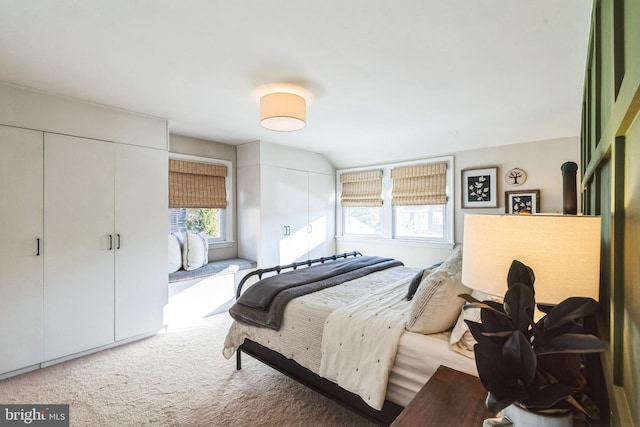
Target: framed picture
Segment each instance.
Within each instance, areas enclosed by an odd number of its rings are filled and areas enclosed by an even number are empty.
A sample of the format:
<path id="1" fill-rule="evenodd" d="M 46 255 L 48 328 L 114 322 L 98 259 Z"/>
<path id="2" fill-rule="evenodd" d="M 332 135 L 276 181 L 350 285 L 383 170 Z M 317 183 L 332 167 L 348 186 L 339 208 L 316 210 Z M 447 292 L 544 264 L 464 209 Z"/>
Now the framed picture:
<path id="1" fill-rule="evenodd" d="M 462 170 L 462 208 L 488 208 L 497 207 L 497 167 L 489 167 L 480 169 L 470 169 Z"/>
<path id="2" fill-rule="evenodd" d="M 522 190 L 520 191 L 509 191 L 505 192 L 505 212 L 509 214 L 514 214 L 527 213 L 534 214 L 539 212 L 540 200 L 540 190 Z"/>

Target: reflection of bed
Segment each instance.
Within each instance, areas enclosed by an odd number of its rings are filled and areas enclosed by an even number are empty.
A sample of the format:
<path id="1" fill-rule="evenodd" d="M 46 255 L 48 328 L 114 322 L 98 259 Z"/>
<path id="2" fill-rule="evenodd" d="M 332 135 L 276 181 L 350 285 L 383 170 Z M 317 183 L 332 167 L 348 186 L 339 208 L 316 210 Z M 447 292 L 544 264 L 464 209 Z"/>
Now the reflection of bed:
<path id="1" fill-rule="evenodd" d="M 451 350 L 449 331 L 427 334 L 404 331 L 406 316 L 399 319 L 402 323 L 397 350 L 393 349 L 393 357 L 381 408 L 376 409 L 365 402 L 361 396 L 347 391 L 335 383 L 320 376 L 322 361 L 321 357 L 323 333 L 327 333 L 324 326 L 328 319 L 334 319 L 336 310 L 341 311 L 376 293 L 396 300 L 393 310 L 410 313 L 412 302 L 406 300 L 406 294 L 411 281 L 422 269 L 400 266 L 393 266 L 352 280 L 342 285 L 333 286 L 292 299 L 286 306 L 283 319 L 279 329 L 252 326 L 235 321 L 231 327 L 225 341 L 224 356 L 231 357 L 236 350 L 238 370 L 241 366 L 241 352 L 249 354 L 319 392 L 333 399 L 366 417 L 382 424 L 390 424 L 403 408 L 441 364 L 476 375 L 475 361 Z M 459 314 L 461 301 L 457 308 Z M 356 307 L 359 313 L 362 307 Z M 285 267 L 278 268 L 281 272 Z"/>

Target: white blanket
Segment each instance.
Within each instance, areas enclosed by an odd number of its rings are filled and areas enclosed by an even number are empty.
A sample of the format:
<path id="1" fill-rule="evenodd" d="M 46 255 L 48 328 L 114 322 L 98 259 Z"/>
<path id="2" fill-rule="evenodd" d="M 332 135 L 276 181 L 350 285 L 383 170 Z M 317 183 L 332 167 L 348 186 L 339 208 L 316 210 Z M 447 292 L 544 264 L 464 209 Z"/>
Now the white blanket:
<path id="1" fill-rule="evenodd" d="M 394 363 L 400 338 L 405 329 L 406 319 L 411 303 L 406 297 L 410 277 L 406 277 L 333 312 L 326 319 L 323 332 L 320 371 L 320 375 L 335 382 L 343 388 L 360 396 L 371 407 L 380 410 L 384 404 L 389 374 Z"/>

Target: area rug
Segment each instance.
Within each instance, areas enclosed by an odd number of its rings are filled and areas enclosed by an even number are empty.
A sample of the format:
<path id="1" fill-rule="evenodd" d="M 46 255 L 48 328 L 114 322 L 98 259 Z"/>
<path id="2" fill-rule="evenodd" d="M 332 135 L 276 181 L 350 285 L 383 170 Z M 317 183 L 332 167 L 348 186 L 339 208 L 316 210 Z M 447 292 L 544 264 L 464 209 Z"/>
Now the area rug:
<path id="1" fill-rule="evenodd" d="M 226 312 L 208 318 L 199 325 L 165 332 L 154 337 L 0 381 L 0 404 L 70 404 L 70 426 L 374 426 L 367 421 L 248 356 L 243 356 L 243 370 L 235 371 L 235 357 L 227 361 L 222 355 L 222 344 L 231 320 Z"/>

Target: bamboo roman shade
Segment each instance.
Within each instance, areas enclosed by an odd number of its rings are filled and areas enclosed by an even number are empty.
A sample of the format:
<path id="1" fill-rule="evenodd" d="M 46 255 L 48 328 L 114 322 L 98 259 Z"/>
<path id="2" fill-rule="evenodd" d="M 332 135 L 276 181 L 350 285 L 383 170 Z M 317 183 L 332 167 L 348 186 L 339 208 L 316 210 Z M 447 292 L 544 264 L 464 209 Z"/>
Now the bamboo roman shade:
<path id="1" fill-rule="evenodd" d="M 341 202 L 343 207 L 378 207 L 382 206 L 382 170 L 372 170 L 368 171 L 341 173 L 340 180 L 342 184 Z"/>
<path id="2" fill-rule="evenodd" d="M 446 185 L 447 183 L 446 177 L 447 163 L 432 163 L 391 169 L 392 185 L 392 204 L 397 206 L 400 205 L 441 205 L 447 203 Z"/>
<path id="3" fill-rule="evenodd" d="M 221 165 L 209 164 L 170 159 L 169 164 L 169 208 L 226 208 L 226 191 L 225 178 L 227 174 L 227 166 Z"/>

